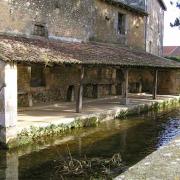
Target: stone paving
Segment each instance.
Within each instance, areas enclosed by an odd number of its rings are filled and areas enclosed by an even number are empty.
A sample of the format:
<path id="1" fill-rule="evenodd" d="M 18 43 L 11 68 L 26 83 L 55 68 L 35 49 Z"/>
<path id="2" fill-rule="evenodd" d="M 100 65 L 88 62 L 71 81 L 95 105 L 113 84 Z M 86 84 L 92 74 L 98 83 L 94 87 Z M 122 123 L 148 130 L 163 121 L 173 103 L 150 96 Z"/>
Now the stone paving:
<path id="1" fill-rule="evenodd" d="M 162 147 L 135 165 L 130 168 L 124 173 L 114 179 L 115 180 L 180 180 L 180 136 L 179 136 L 170 143 L 169 144 Z"/>
<path id="2" fill-rule="evenodd" d="M 161 102 L 165 100 L 176 98 L 179 96 L 168 96 L 166 95 L 162 96 L 158 96 L 157 100 L 152 100 L 152 95 L 144 95 L 130 94 L 130 101 L 129 105 L 121 105 L 120 103 L 121 97 L 109 97 L 101 99 L 93 99 L 87 100 L 87 99 L 83 101 L 83 109 L 82 113 L 75 113 L 75 103 L 71 103 L 67 102 L 57 103 L 49 105 L 44 105 L 27 108 L 19 109 L 18 115 L 18 119 L 17 128 L 18 133 L 22 131 L 22 129 L 27 129 L 31 127 L 32 126 L 41 127 L 45 127 L 50 125 L 53 124 L 57 125 L 62 123 L 67 124 L 73 122 L 76 118 L 84 119 L 89 117 L 101 115 L 102 116 L 109 114 L 109 119 L 111 119 L 115 117 L 118 112 L 125 110 L 135 107 L 136 106 L 145 104 L 149 105 L 153 103 L 154 102 Z"/>

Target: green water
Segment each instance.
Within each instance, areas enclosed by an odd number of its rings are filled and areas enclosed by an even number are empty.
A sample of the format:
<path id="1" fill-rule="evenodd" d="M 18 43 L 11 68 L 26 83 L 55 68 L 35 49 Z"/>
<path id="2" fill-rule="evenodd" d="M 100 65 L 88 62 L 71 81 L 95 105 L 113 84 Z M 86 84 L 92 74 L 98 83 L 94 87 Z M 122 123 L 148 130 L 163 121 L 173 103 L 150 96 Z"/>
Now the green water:
<path id="1" fill-rule="evenodd" d="M 108 159 L 117 153 L 121 154 L 123 164 L 127 167 L 131 166 L 139 161 L 149 154 L 151 153 L 161 146 L 167 143 L 176 136 L 180 135 L 180 111 L 177 109 L 165 114 L 158 114 L 151 113 L 151 114 L 138 117 L 129 118 L 124 120 L 114 120 L 102 123 L 97 127 L 84 129 L 74 130 L 65 136 L 62 136 L 58 138 L 48 140 L 49 145 L 47 146 L 41 144 L 31 147 L 22 148 L 12 152 L 4 151 L 0 151 L 0 179 L 24 180 L 27 179 L 39 180 L 60 179 L 90 179 L 89 175 L 83 176 L 68 176 L 64 175 L 59 177 L 55 176 L 55 168 L 58 164 L 58 160 L 69 158 L 68 147 L 74 159 L 81 159 L 85 156 L 90 159 L 93 158 Z M 121 173 L 121 169 L 115 169 L 110 173 L 112 178 Z M 108 179 L 107 176 L 102 175 L 103 179 Z M 101 175 L 99 175 L 97 179 L 100 179 Z"/>

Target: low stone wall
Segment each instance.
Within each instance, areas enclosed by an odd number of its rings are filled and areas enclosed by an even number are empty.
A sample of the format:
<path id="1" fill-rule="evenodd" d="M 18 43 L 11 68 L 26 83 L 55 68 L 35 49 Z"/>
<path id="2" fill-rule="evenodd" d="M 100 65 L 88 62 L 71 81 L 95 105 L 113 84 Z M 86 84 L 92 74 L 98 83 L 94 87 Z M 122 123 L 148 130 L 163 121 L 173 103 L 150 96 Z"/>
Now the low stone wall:
<path id="1" fill-rule="evenodd" d="M 127 107 L 122 108 L 122 107 L 117 106 L 110 110 L 106 110 L 100 113 L 96 113 L 83 115 L 78 116 L 78 118 L 70 118 L 70 120 L 63 122 L 65 123 L 54 124 L 44 127 L 30 127 L 29 129 L 25 129 L 21 132 L 18 134 L 17 139 L 13 140 L 7 144 L 9 148 L 13 148 L 18 146 L 22 146 L 31 143 L 36 143 L 37 139 L 39 143 L 41 140 L 42 142 L 49 137 L 56 136 L 57 136 L 74 128 L 78 128 L 95 126 L 99 123 L 103 121 L 111 120 L 117 118 L 118 118 L 122 119 L 127 117 L 128 116 L 136 115 L 144 113 L 151 111 L 161 112 L 176 107 L 180 105 L 180 97 L 176 97 L 178 98 L 172 98 L 156 102 L 152 102 L 138 105 L 134 105 Z M 63 121 L 58 121 L 61 122 Z"/>
<path id="2" fill-rule="evenodd" d="M 180 136 L 179 136 L 170 143 L 169 144 L 164 146 L 153 153 L 132 167 L 130 168 L 124 173 L 114 179 L 115 180 L 141 180 L 148 179 L 153 180 L 157 179 L 170 180 L 179 180 L 180 178 L 180 150 L 179 152 L 180 146 Z"/>

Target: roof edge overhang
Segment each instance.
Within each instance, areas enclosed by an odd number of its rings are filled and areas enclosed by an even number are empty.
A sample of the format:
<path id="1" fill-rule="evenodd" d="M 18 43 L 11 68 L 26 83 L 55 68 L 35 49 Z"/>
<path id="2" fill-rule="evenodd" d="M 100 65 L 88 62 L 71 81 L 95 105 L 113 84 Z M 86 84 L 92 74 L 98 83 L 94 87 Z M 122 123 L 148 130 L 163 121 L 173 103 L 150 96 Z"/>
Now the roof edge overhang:
<path id="1" fill-rule="evenodd" d="M 113 67 L 118 68 L 135 69 L 144 69 L 155 70 L 153 69 L 162 70 L 180 70 L 180 67 L 174 67 L 168 66 L 170 67 L 158 66 L 150 66 L 146 65 L 148 66 L 142 65 L 125 65 L 104 63 L 76 63 L 62 62 L 64 63 L 60 62 L 59 63 L 57 62 L 52 62 L 48 63 L 42 62 L 30 62 L 24 61 L 26 62 L 20 61 L 16 60 L 18 61 L 8 61 L 8 62 L 6 61 L 5 63 L 13 63 L 22 64 L 26 65 L 25 64 L 29 65 L 34 64 L 41 64 L 46 66 L 53 67 L 53 65 L 65 65 L 76 66 L 80 66 L 89 67 L 87 66 L 94 67 L 99 67 L 97 66 L 106 67 Z"/>
<path id="2" fill-rule="evenodd" d="M 148 16 L 148 13 L 144 10 L 143 9 L 131 6 L 119 1 L 115 0 L 101 0 L 103 1 L 110 4 L 121 7 L 132 12 L 139 14 L 143 16 Z"/>
<path id="3" fill-rule="evenodd" d="M 129 68 L 140 68 L 163 69 L 180 69 L 180 63 L 161 57 L 142 51 L 126 47 L 121 47 L 115 44 L 97 43 L 94 44 L 90 43 L 68 43 L 56 41 L 31 39 L 27 38 L 12 37 L 6 36 L 0 36 L 0 60 L 10 63 L 10 62 L 25 63 L 42 63 L 46 65 L 61 64 L 87 65 L 104 66 L 115 66 Z M 105 58 L 109 56 L 111 58 Z"/>

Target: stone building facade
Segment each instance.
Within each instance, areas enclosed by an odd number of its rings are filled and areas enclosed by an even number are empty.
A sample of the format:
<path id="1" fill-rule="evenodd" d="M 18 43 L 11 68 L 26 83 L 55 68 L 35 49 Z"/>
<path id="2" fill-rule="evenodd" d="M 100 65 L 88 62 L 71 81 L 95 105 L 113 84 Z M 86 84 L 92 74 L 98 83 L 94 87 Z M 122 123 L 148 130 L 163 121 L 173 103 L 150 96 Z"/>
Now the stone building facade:
<path id="1" fill-rule="evenodd" d="M 164 9 L 166 9 L 166 8 L 163 2 L 158 0 L 147 0 L 147 11 L 149 15 L 147 16 L 145 21 L 146 29 L 145 42 L 146 40 L 146 51 L 157 55 L 160 56 L 164 55 L 163 54 L 163 45 L 164 27 Z M 162 9 L 162 4 L 165 7 L 163 8 Z"/>
<path id="2" fill-rule="evenodd" d="M 36 1 L 32 0 L 0 0 L 0 35 L 20 36 L 37 39 L 54 39 L 62 41 L 81 42 L 87 42 L 92 41 L 104 43 L 113 43 L 128 47 L 147 51 L 157 55 L 161 55 L 163 32 L 163 19 L 165 7 L 161 0 L 132 0 L 122 1 L 108 0 L 104 1 L 100 0 L 40 0 Z M 27 65 L 17 65 L 18 79 L 18 102 L 19 106 L 31 106 L 32 104 L 63 100 L 73 100 L 77 92 L 77 86 L 79 79 L 80 70 L 73 66 L 45 66 L 41 64 Z M 106 67 L 98 68 L 91 68 L 86 68 L 84 82 L 84 97 L 103 97 L 109 95 L 120 95 L 123 78 L 122 71 Z M 129 92 L 152 92 L 153 73 L 148 70 L 131 70 L 129 79 L 130 83 Z M 172 93 L 169 90 L 163 92 Z"/>
<path id="3" fill-rule="evenodd" d="M 145 1 L 132 1 L 134 0 L 127 1 L 128 7 L 119 5 L 113 4 L 114 0 L 109 1 L 95 0 L 74 0 L 73 2 L 70 0 L 51 0 L 53 1 L 44 0 L 33 1 L 27 0 L 9 0 L 11 1 L 0 0 L 0 33 L 2 34 L 21 35 L 29 37 L 39 35 L 62 40 L 77 41 L 98 41 L 112 43 L 119 43 L 119 44 L 137 48 L 145 49 L 146 42 L 148 45 L 151 40 L 153 43 L 153 49 L 157 49 L 156 46 L 162 46 L 162 36 L 163 8 L 158 0 L 148 1 L 148 11 L 150 14 L 146 27 L 146 19 Z M 139 8 L 142 10 L 137 10 L 138 6 L 135 2 L 139 2 Z M 159 30 L 158 33 L 152 33 L 153 30 Z M 154 34 L 158 34 L 158 37 L 152 37 Z M 159 19 L 158 23 L 156 23 L 155 19 Z M 38 31 L 45 31 L 39 34 Z M 154 43 L 155 40 L 159 42 Z M 156 53 L 154 50 L 152 53 Z"/>

